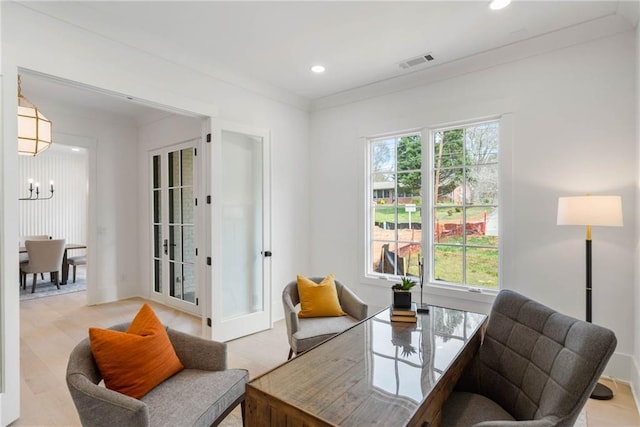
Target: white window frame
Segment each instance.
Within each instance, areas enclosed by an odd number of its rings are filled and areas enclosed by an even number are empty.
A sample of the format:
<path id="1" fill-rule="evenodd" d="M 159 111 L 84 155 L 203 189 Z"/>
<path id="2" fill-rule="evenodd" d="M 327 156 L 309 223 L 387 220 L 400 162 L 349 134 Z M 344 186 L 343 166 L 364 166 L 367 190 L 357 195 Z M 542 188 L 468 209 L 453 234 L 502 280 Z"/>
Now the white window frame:
<path id="1" fill-rule="evenodd" d="M 498 122 L 498 158 L 497 165 L 500 170 L 502 155 L 502 151 L 500 135 L 501 123 L 499 117 L 481 120 L 472 120 L 450 125 L 438 127 L 434 126 L 427 129 L 428 145 L 426 150 L 423 149 L 423 170 L 425 166 L 425 153 L 426 157 L 426 172 L 423 172 L 423 181 L 422 186 L 427 189 L 427 207 L 423 207 L 423 225 L 427 220 L 428 232 L 423 234 L 423 247 L 427 247 L 428 260 L 425 256 L 425 285 L 456 289 L 473 292 L 495 294 L 501 289 L 501 279 L 500 265 L 503 253 L 501 247 L 501 228 L 498 234 L 498 282 L 496 288 L 484 288 L 457 282 L 434 279 L 433 270 L 435 261 L 433 255 L 436 244 L 434 240 L 433 219 L 431 213 L 435 211 L 434 200 L 434 186 L 431 178 L 435 168 L 434 164 L 435 160 L 433 155 L 434 147 L 432 146 L 435 133 L 451 130 L 471 127 L 494 122 Z M 497 206 L 499 219 L 502 213 L 501 200 L 502 182 L 499 173 L 498 182 L 498 197 Z M 466 263 L 463 259 L 463 277 L 466 277 Z M 463 242 L 462 246 L 465 251 L 470 245 Z"/>
<path id="2" fill-rule="evenodd" d="M 431 274 L 429 262 L 425 258 L 424 291 L 426 298 L 435 297 L 435 301 L 441 301 L 441 298 L 454 298 L 462 304 L 464 300 L 476 303 L 491 304 L 498 291 L 506 287 L 512 288 L 515 278 L 512 257 L 513 239 L 503 230 L 512 230 L 514 226 L 513 209 L 513 175 L 512 171 L 513 133 L 514 113 L 507 112 L 475 117 L 470 120 L 441 122 L 418 128 L 409 128 L 405 130 L 373 134 L 361 137 L 363 153 L 362 171 L 363 183 L 363 204 L 361 230 L 362 230 L 361 283 L 377 287 L 388 288 L 395 277 L 370 274 L 371 264 L 370 244 L 371 240 L 369 200 L 372 194 L 369 176 L 371 172 L 371 157 L 370 142 L 385 137 L 395 137 L 420 132 L 424 141 L 425 136 L 429 137 L 431 130 L 455 127 L 496 120 L 500 123 L 499 136 L 499 190 L 498 202 L 500 219 L 499 224 L 499 263 L 498 270 L 499 280 L 497 289 L 477 289 L 462 285 L 454 286 L 430 281 Z M 423 189 L 430 189 L 429 169 L 425 174 L 425 165 L 430 165 L 430 150 L 423 150 Z M 432 233 L 432 225 L 430 219 L 431 207 L 423 203 L 423 215 L 429 215 L 422 218 L 423 232 Z M 423 249 L 428 246 L 428 241 L 423 244 Z M 471 309 L 482 306 L 466 306 Z"/>
<path id="3" fill-rule="evenodd" d="M 374 136 L 366 138 L 365 148 L 366 152 L 365 159 L 366 157 L 365 172 L 366 177 L 365 192 L 365 244 L 364 257 L 365 263 L 364 267 L 365 277 L 378 281 L 382 280 L 386 281 L 391 280 L 395 281 L 400 276 L 391 274 L 379 273 L 370 272 L 370 268 L 376 255 L 370 252 L 370 247 L 373 240 L 370 224 L 372 219 L 370 218 L 371 210 L 371 198 L 373 194 L 373 190 L 370 178 L 372 172 L 371 167 L 372 155 L 371 146 L 374 141 L 378 141 L 387 138 L 401 138 L 407 136 L 420 135 L 423 144 L 425 132 L 424 129 L 415 129 L 399 132 L 395 132 L 387 134 Z M 424 166 L 425 158 L 423 149 L 421 167 L 423 180 L 421 185 L 424 186 Z M 420 208 L 422 213 L 421 220 L 424 221 L 424 211 L 425 207 L 423 202 Z M 396 188 L 397 186 L 397 169 L 394 169 L 393 174 L 396 175 Z M 420 244 L 424 249 L 424 234 Z M 395 192 L 395 199 L 399 198 L 399 192 Z"/>

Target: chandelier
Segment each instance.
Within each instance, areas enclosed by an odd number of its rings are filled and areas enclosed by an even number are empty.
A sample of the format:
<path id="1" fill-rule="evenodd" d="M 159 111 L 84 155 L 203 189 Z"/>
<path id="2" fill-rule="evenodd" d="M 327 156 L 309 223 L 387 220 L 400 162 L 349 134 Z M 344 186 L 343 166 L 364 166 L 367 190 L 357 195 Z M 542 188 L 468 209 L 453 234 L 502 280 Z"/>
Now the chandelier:
<path id="1" fill-rule="evenodd" d="M 21 90 L 21 83 L 20 76 L 18 76 L 18 153 L 21 155 L 27 155 L 34 156 L 41 152 L 50 146 L 52 142 L 52 123 L 39 110 L 36 105 L 23 96 Z"/>

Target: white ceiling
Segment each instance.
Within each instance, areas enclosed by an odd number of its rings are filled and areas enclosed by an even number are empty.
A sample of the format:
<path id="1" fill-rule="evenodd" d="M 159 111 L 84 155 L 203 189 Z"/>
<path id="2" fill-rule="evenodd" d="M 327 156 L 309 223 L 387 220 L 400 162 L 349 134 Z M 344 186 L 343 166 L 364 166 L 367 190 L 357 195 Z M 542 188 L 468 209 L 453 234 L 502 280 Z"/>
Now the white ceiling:
<path id="1" fill-rule="evenodd" d="M 490 11 L 487 1 L 331 1 L 250 2 L 246 1 L 124 1 L 24 2 L 23 5 L 134 48 L 195 68 L 236 85 L 263 85 L 312 101 L 353 89 L 400 77 L 564 29 L 618 14 L 630 19 L 628 3 L 615 1 L 515 1 L 502 11 Z M 399 62 L 430 52 L 436 60 L 404 71 L 398 66 Z M 328 69 L 322 76 L 310 73 L 310 66 L 322 63 Z M 83 95 L 76 93 L 69 101 L 77 102 Z M 39 90 L 54 90 L 43 86 Z"/>

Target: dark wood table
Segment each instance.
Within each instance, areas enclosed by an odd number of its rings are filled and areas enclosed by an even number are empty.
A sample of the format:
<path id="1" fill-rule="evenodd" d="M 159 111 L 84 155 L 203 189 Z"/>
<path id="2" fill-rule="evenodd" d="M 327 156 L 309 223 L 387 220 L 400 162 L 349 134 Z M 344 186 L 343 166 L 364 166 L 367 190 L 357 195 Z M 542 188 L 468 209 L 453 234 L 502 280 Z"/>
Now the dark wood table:
<path id="1" fill-rule="evenodd" d="M 440 426 L 442 405 L 449 395 L 465 367 L 479 348 L 487 316 L 482 314 L 432 306 L 428 314 L 418 314 L 418 323 L 403 323 L 391 322 L 388 308 L 329 340 L 249 382 L 246 388 L 246 420 L 248 426 L 370 426 Z"/>
<path id="2" fill-rule="evenodd" d="M 67 263 L 67 254 L 68 250 L 82 249 L 86 249 L 86 245 L 82 244 L 69 243 L 65 245 L 65 249 L 63 257 L 62 266 L 61 279 L 60 284 L 63 285 L 67 284 L 69 272 L 69 267 Z M 22 246 L 19 249 L 19 253 L 27 253 L 26 247 Z"/>

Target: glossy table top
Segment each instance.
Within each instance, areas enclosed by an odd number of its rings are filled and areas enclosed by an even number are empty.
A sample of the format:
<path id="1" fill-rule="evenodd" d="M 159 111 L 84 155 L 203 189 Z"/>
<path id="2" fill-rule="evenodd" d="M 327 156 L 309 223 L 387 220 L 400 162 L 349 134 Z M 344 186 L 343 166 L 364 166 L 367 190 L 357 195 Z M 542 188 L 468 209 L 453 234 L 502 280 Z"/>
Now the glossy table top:
<path id="1" fill-rule="evenodd" d="M 252 381 L 251 386 L 279 400 L 316 416 L 330 424 L 345 426 L 380 425 L 405 425 L 432 390 L 442 375 L 486 320 L 486 315 L 439 307 L 431 306 L 428 314 L 418 314 L 418 323 L 406 323 L 390 322 L 390 313 L 388 308 L 318 346 Z"/>

